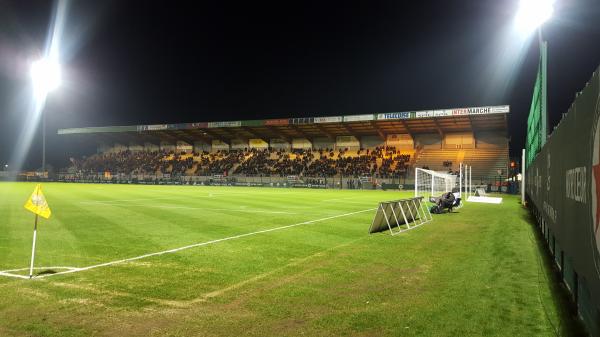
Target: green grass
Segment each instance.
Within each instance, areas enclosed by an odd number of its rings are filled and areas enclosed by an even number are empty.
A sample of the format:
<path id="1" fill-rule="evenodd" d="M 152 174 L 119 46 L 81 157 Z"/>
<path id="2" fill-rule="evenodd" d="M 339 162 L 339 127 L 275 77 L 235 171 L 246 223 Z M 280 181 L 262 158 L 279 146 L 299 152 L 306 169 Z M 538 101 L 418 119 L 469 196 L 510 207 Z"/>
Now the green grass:
<path id="1" fill-rule="evenodd" d="M 527 216 L 515 197 L 506 197 L 502 205 L 469 204 L 452 214 L 437 215 L 431 223 L 394 237 L 386 233 L 367 235 L 374 211 L 369 211 L 124 263 L 40 279 L 26 280 L 0 276 L 0 336 L 297 336 L 554 336 L 556 332 L 568 335 L 573 326 L 556 287 L 549 279 L 549 272 Z M 376 208 L 377 202 L 410 195 L 396 192 L 218 187 L 46 184 L 43 189 L 54 214 L 50 220 L 42 220 L 39 226 L 36 267 L 64 266 L 83 267 L 261 230 Z M 26 183 L 0 183 L 0 270 L 28 268 L 34 216 L 22 207 L 35 185 Z"/>

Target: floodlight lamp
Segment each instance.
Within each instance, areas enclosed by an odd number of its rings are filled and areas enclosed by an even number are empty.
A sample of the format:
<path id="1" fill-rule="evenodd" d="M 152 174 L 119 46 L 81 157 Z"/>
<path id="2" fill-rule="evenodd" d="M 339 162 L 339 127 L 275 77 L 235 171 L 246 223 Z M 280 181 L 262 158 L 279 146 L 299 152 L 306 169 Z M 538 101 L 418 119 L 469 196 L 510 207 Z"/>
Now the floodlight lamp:
<path id="1" fill-rule="evenodd" d="M 36 61 L 31 64 L 30 73 L 32 80 L 35 94 L 37 98 L 44 98 L 50 92 L 56 89 L 61 83 L 61 72 L 59 63 L 55 60 L 47 58 L 43 58 Z"/>
<path id="2" fill-rule="evenodd" d="M 515 28 L 521 33 L 525 35 L 531 33 L 551 18 L 554 11 L 553 7 L 555 0 L 520 0 L 519 9 L 515 18 Z"/>

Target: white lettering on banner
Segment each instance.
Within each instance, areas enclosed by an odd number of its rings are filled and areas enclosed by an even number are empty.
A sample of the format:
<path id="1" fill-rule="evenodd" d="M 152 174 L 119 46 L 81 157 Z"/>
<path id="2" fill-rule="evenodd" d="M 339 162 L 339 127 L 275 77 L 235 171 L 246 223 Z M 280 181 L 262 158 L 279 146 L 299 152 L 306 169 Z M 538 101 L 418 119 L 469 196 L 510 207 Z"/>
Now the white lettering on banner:
<path id="1" fill-rule="evenodd" d="M 226 121 L 222 122 L 209 122 L 208 125 L 209 128 L 230 127 L 237 127 L 241 126 L 241 121 Z"/>
<path id="2" fill-rule="evenodd" d="M 545 201 L 543 203 L 543 208 L 546 215 L 551 219 L 553 223 L 556 223 L 557 216 L 557 212 L 550 204 Z"/>
<path id="3" fill-rule="evenodd" d="M 160 130 L 165 130 L 169 127 L 165 124 L 161 125 L 149 125 L 147 126 L 147 130 L 151 131 Z"/>
<path id="4" fill-rule="evenodd" d="M 452 116 L 452 111 L 450 110 L 435 110 L 434 113 L 434 117 L 448 116 Z"/>
<path id="5" fill-rule="evenodd" d="M 566 197 L 575 201 L 585 204 L 587 204 L 587 171 L 586 167 L 577 167 L 566 172 Z"/>
<path id="6" fill-rule="evenodd" d="M 506 106 L 483 107 L 476 107 L 456 109 L 452 109 L 452 115 L 474 115 L 485 114 L 504 113 L 508 113 L 510 109 L 508 105 Z"/>
<path id="7" fill-rule="evenodd" d="M 470 108 L 458 109 L 454 109 L 452 113 L 454 115 L 465 115 L 484 114 L 488 114 L 492 111 L 490 107 L 480 107 L 478 108 Z"/>
<path id="8" fill-rule="evenodd" d="M 366 114 L 362 115 L 356 115 L 344 116 L 343 119 L 346 122 L 359 121 L 363 121 L 374 120 L 374 115 L 372 114 Z"/>
<path id="9" fill-rule="evenodd" d="M 495 106 L 491 108 L 491 113 L 509 113 L 510 111 L 510 106 L 506 105 L 504 106 Z"/>
<path id="10" fill-rule="evenodd" d="M 417 119 L 418 118 L 425 118 L 434 117 L 435 115 L 435 111 L 417 111 L 415 115 Z"/>
<path id="11" fill-rule="evenodd" d="M 342 116 L 336 116 L 332 117 L 315 117 L 314 119 L 314 123 L 331 123 L 342 122 L 343 118 Z"/>
<path id="12" fill-rule="evenodd" d="M 395 112 L 391 113 L 387 113 L 379 114 L 378 115 L 377 119 L 385 120 L 386 119 L 409 119 L 410 117 L 410 112 Z"/>

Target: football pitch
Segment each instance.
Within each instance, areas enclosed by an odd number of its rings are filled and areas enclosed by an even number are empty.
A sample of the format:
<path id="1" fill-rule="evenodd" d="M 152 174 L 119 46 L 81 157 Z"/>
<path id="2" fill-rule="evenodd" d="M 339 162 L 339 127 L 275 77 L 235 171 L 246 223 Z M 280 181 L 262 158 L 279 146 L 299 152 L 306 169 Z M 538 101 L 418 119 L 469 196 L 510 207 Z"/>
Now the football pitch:
<path id="1" fill-rule="evenodd" d="M 528 216 L 516 197 L 505 196 L 502 205 L 468 204 L 451 214 L 434 215 L 434 221 L 394 237 L 387 233 L 367 234 L 378 202 L 411 196 L 411 192 L 400 192 L 222 187 L 68 184 L 49 183 L 42 186 L 53 214 L 49 220 L 40 220 L 35 264 L 37 277 L 32 280 L 17 277 L 28 275 L 34 216 L 22 207 L 36 185 L 28 183 L 0 183 L 0 270 L 11 275 L 0 276 L 0 336 L 366 336 L 548 336 L 573 334 L 573 323 L 552 277 L 548 264 Z"/>

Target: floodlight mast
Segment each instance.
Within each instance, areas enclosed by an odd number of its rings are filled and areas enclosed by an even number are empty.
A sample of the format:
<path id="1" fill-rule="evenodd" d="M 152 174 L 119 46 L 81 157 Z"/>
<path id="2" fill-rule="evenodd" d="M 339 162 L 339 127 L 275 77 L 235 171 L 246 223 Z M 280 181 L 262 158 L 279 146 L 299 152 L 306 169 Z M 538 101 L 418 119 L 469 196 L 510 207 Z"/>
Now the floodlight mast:
<path id="1" fill-rule="evenodd" d="M 555 0 L 520 0 L 519 9 L 514 20 L 515 27 L 523 36 L 527 36 L 537 30 L 539 50 L 540 50 L 540 67 L 539 71 L 546 74 L 547 68 L 547 42 L 543 41 L 542 30 L 542 25 L 551 18 L 554 12 L 554 6 Z M 540 105 L 542 111 L 547 111 L 547 81 L 545 75 L 541 82 L 541 97 Z M 547 131 L 545 125 L 547 125 L 547 113 L 543 113 L 546 119 L 543 123 L 543 137 L 542 142 L 546 143 Z M 526 162 L 523 162 L 521 168 L 523 175 L 523 181 L 525 178 Z"/>
<path id="2" fill-rule="evenodd" d="M 521 34 L 528 35 L 537 29 L 539 30 L 542 25 L 552 17 L 554 10 L 554 4 L 555 0 L 521 0 L 519 4 L 519 9 L 515 18 L 515 25 Z"/>
<path id="3" fill-rule="evenodd" d="M 45 174 L 46 170 L 46 113 L 44 113 L 44 107 L 46 98 L 49 93 L 59 87 L 61 83 L 61 72 L 60 65 L 57 59 L 46 57 L 36 61 L 31 64 L 30 73 L 33 84 L 34 96 L 36 105 L 38 106 L 42 115 L 42 174 Z"/>

